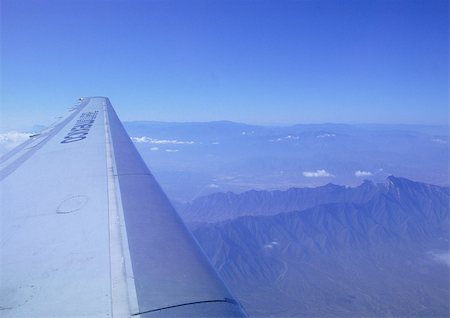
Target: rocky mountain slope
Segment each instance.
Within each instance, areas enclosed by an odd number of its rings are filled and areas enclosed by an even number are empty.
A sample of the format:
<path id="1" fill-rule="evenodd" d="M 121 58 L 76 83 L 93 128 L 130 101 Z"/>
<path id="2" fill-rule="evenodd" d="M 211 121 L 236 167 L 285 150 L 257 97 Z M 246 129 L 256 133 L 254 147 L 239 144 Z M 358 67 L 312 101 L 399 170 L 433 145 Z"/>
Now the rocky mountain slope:
<path id="1" fill-rule="evenodd" d="M 302 210 L 322 204 L 344 202 L 360 203 L 367 202 L 380 192 L 385 192 L 386 190 L 383 184 L 376 184 L 367 180 L 357 187 L 350 187 L 335 185 L 330 183 L 326 185 L 314 188 L 292 188 L 285 191 L 258 191 L 254 190 L 248 191 L 238 194 L 231 192 L 222 193 L 220 192 L 200 197 L 181 207 L 180 213 L 187 222 L 205 222 L 212 223 L 232 219 L 241 216 L 251 216 L 272 215 L 284 212 Z"/>
<path id="2" fill-rule="evenodd" d="M 273 197 L 270 205 L 255 204 L 241 200 L 236 211 L 228 211 L 228 215 L 239 215 L 241 205 L 258 208 L 262 216 L 248 215 L 221 222 L 197 225 L 194 230 L 195 236 L 220 273 L 246 308 L 251 317 L 293 317 L 298 316 L 319 317 L 354 317 L 403 316 L 442 317 L 449 315 L 449 232 L 450 224 L 449 207 L 450 189 L 393 177 L 389 177 L 383 185 L 370 185 L 371 190 L 362 195 L 358 189 L 336 188 L 334 194 L 338 201 L 334 202 L 326 190 L 329 186 L 316 189 L 320 194 L 309 193 L 310 202 L 307 209 L 275 214 L 277 210 Z M 279 193 L 275 196 L 282 201 L 287 197 L 291 203 L 282 202 L 277 206 L 294 207 L 293 202 L 300 202 L 303 194 L 300 190 L 298 201 L 286 193 Z M 274 207 L 274 213 L 270 213 L 270 206 Z M 359 193 L 352 196 L 347 193 Z"/>

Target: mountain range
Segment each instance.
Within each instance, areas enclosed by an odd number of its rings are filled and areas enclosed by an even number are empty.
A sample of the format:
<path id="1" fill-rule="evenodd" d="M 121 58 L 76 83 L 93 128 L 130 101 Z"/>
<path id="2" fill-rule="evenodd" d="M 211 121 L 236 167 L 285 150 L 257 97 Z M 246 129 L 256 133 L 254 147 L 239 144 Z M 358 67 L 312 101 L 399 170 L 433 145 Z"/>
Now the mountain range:
<path id="1" fill-rule="evenodd" d="M 146 162 L 171 199 L 183 203 L 189 202 L 200 196 L 216 192 L 242 192 L 252 190 L 286 190 L 293 187 L 318 187 L 330 183 L 354 186 L 359 185 L 363 179 L 368 179 L 376 183 L 382 182 L 390 175 L 397 175 L 434 184 L 449 186 L 449 139 L 448 126 L 407 125 L 345 124 L 303 124 L 288 126 L 273 126 L 251 125 L 226 121 L 194 123 L 125 122 L 125 127 Z"/>
<path id="2" fill-rule="evenodd" d="M 450 218 L 449 207 L 450 189 L 391 176 L 378 185 L 368 181 L 355 188 L 331 185 L 310 189 L 290 189 L 286 191 L 251 191 L 240 194 L 225 193 L 208 195 L 185 206 L 181 214 L 191 226 L 194 235 L 218 271 L 244 306 L 251 317 L 414 317 L 449 317 L 449 269 L 450 263 L 449 240 Z"/>
<path id="3" fill-rule="evenodd" d="M 285 191 L 277 190 L 273 191 L 259 190 L 252 190 L 237 194 L 232 192 L 218 192 L 205 196 L 198 197 L 191 202 L 184 205 L 180 210 L 184 218 L 188 222 L 204 222 L 211 223 L 226 220 L 233 219 L 240 216 L 251 216 L 272 215 L 284 212 L 302 210 L 326 203 L 363 203 L 368 201 L 378 194 L 386 192 L 387 188 L 382 184 L 377 184 L 369 180 L 365 180 L 362 184 L 356 187 L 350 187 L 329 183 L 325 185 L 314 188 L 291 188 Z"/>

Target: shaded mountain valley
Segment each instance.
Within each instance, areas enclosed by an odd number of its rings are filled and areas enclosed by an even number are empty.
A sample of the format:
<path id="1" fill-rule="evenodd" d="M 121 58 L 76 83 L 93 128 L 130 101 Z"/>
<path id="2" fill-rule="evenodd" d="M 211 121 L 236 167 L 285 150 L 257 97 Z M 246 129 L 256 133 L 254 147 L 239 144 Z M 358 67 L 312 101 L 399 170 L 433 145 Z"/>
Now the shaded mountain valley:
<path id="1" fill-rule="evenodd" d="M 318 188 L 300 189 L 290 189 L 286 191 L 250 191 L 239 194 L 218 193 L 199 198 L 180 208 L 180 213 L 190 226 L 196 238 L 228 285 L 244 306 L 251 317 L 380 317 L 445 317 L 449 316 L 449 230 L 450 226 L 449 207 L 450 189 L 391 176 L 382 183 L 365 182 L 354 188 L 329 184 Z"/>

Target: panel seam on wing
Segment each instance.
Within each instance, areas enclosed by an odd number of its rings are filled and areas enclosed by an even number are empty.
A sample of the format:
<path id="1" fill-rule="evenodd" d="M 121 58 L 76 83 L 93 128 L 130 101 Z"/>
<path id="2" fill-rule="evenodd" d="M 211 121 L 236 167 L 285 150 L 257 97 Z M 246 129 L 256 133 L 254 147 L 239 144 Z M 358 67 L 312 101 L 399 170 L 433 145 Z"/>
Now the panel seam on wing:
<path id="1" fill-rule="evenodd" d="M 138 308 L 132 301 L 136 299 L 134 281 L 128 278 L 127 273 L 133 275 L 129 272 L 130 268 L 127 264 L 130 258 L 126 254 L 128 244 L 126 240 L 125 227 L 121 225 L 124 220 L 121 210 L 120 194 L 120 186 L 117 181 L 117 176 L 115 166 L 114 149 L 111 136 L 108 110 L 108 106 L 105 102 L 104 107 L 105 140 L 107 151 L 108 195 L 109 205 L 108 211 L 109 215 L 110 243 L 110 260 L 111 282 L 111 302 L 112 316 L 117 316 L 121 317 L 130 315 L 133 307 Z"/>
<path id="2" fill-rule="evenodd" d="M 117 174 L 113 174 L 113 176 L 119 177 L 120 176 L 140 176 L 138 175 L 147 176 L 154 176 L 150 173 L 121 173 Z"/>
<path id="3" fill-rule="evenodd" d="M 239 306 L 236 300 L 228 298 L 223 299 L 209 300 L 208 300 L 192 302 L 168 306 L 150 310 L 144 311 L 130 315 L 132 316 L 136 316 L 149 313 L 180 307 L 193 305 L 209 303 L 228 303 L 234 305 Z"/>

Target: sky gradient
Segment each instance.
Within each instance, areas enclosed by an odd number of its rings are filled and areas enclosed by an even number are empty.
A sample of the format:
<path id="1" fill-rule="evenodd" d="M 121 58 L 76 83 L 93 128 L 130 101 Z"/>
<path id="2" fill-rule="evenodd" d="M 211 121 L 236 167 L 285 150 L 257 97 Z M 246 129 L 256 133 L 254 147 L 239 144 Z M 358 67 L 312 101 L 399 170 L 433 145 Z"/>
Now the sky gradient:
<path id="1" fill-rule="evenodd" d="M 20 129 L 46 123 L 55 116 L 61 114 L 80 96 L 108 95 L 122 120 L 202 121 L 227 120 L 250 123 L 279 124 L 334 122 L 347 123 L 405 123 L 446 124 L 448 119 L 448 0 L 324 1 L 95 1 L 1 0 L 1 104 L 2 130 Z"/>

